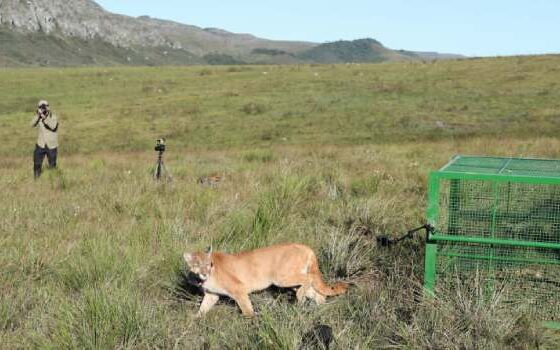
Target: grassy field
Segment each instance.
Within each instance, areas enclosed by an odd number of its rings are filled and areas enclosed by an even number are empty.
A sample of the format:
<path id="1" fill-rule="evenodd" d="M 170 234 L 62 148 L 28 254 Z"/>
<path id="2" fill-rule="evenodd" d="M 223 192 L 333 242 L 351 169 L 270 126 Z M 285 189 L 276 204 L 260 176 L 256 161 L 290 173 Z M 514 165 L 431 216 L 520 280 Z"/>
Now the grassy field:
<path id="1" fill-rule="evenodd" d="M 7 141 L 0 150 L 0 326 L 0 348 L 102 349 L 121 348 L 209 349 L 238 348 L 297 349 L 303 334 L 317 322 L 333 326 L 337 349 L 396 348 L 558 348 L 560 333 L 544 329 L 524 311 L 524 305 L 504 305 L 497 293 L 489 299 L 479 298 L 480 290 L 458 289 L 429 300 L 420 298 L 423 273 L 423 243 L 421 237 L 389 250 L 375 247 L 375 233 L 400 233 L 425 221 L 427 175 L 457 153 L 560 158 L 560 67 L 560 56 L 541 56 L 441 62 L 368 65 L 156 68 L 18 69 L 0 71 L 0 137 Z M 313 304 L 298 306 L 290 292 L 271 290 L 251 296 L 259 316 L 252 320 L 242 318 L 236 306 L 225 299 L 202 320 L 194 317 L 202 298 L 186 282 L 182 251 L 213 248 L 230 252 L 294 240 L 314 247 L 327 281 L 343 280 L 354 283 L 349 293 L 320 307 Z M 27 126 L 39 98 L 47 98 L 61 120 L 60 169 L 33 181 L 31 157 L 36 132 Z M 161 136 L 169 138 L 166 162 L 174 177 L 171 183 L 154 184 L 149 175 L 155 159 L 154 140 Z M 218 173 L 225 178 L 215 189 L 197 185 L 197 177 Z"/>
<path id="2" fill-rule="evenodd" d="M 15 140 L 0 149 L 1 155 L 28 155 L 28 150 L 19 142 L 33 137 L 27 125 L 38 100 L 43 98 L 49 101 L 62 120 L 61 137 L 65 153 L 88 153 L 100 151 L 142 151 L 150 148 L 157 137 L 166 136 L 173 149 L 211 149 L 239 148 L 285 144 L 296 145 L 320 144 L 347 145 L 426 140 L 441 140 L 487 136 L 499 138 L 503 135 L 515 137 L 555 137 L 560 129 L 559 107 L 560 101 L 560 56 L 543 56 L 478 60 L 366 65 L 187 67 L 175 68 L 98 68 L 84 69 L 0 70 L 0 93 L 1 139 Z"/>

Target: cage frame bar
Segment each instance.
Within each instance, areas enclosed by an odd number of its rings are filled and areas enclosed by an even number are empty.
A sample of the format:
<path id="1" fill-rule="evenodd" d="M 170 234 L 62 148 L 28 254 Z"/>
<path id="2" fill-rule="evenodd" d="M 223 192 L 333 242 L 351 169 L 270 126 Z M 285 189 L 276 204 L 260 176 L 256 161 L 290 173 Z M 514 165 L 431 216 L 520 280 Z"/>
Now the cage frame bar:
<path id="1" fill-rule="evenodd" d="M 428 240 L 432 242 L 445 241 L 449 242 L 470 243 L 474 243 L 492 245 L 496 245 L 520 247 L 541 248 L 556 250 L 560 250 L 560 243 L 556 243 L 532 241 L 514 240 L 494 238 L 479 237 L 465 236 L 459 236 L 439 234 L 437 233 L 430 233 Z"/>

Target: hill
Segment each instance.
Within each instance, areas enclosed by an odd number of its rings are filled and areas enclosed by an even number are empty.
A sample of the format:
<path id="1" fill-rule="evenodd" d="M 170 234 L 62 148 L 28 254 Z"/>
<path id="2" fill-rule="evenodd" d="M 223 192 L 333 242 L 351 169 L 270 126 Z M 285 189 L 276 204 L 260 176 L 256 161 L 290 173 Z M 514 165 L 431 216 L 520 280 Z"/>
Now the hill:
<path id="1" fill-rule="evenodd" d="M 328 61 L 342 63 L 348 57 L 359 59 L 363 62 L 369 62 L 402 59 L 403 55 L 377 44 L 371 47 L 370 53 L 364 52 L 359 41 L 355 45 L 351 42 L 344 48 L 305 42 L 267 40 L 248 34 L 238 34 L 215 28 L 204 28 L 143 16 L 136 18 L 110 13 L 91 0 L 36 0 L 32 1 L 4 0 L 0 2 L 0 65 L 9 66 L 23 65 L 31 66 L 124 65 L 178 65 L 201 64 L 311 63 L 322 62 L 328 56 Z M 340 54 L 340 52 L 355 49 L 361 52 Z M 436 53 L 432 58 L 440 58 Z"/>
<path id="2" fill-rule="evenodd" d="M 338 63 L 342 62 L 361 63 L 376 63 L 386 61 L 411 60 L 419 58 L 413 54 L 407 55 L 385 48 L 379 41 L 372 39 L 361 39 L 353 41 L 340 41 L 319 45 L 303 52 L 298 56 L 304 59 L 320 63 Z"/>

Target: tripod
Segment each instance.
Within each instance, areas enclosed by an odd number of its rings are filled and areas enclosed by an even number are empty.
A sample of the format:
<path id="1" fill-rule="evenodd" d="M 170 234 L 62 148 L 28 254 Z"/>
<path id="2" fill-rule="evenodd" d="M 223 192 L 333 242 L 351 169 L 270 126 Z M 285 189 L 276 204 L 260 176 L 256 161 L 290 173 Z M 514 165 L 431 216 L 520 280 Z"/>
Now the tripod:
<path id="1" fill-rule="evenodd" d="M 163 161 L 163 155 L 164 151 L 163 150 L 159 150 L 158 152 L 158 156 L 156 162 L 154 170 L 154 179 L 159 181 L 163 175 L 168 177 L 169 175 Z"/>

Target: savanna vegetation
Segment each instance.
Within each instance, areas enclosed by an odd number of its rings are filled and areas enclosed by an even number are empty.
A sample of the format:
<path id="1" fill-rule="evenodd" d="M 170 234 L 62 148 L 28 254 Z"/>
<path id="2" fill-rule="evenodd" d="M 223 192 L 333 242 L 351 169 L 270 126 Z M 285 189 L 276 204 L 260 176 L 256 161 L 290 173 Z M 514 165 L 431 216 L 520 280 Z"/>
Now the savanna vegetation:
<path id="1" fill-rule="evenodd" d="M 401 233 L 424 222 L 427 175 L 457 153 L 560 158 L 560 56 L 537 56 L 420 63 L 409 62 L 373 65 L 257 66 L 154 68 L 13 69 L 0 71 L 0 137 L 5 141 L 0 151 L 0 348 L 104 349 L 119 348 L 207 349 L 238 348 L 297 349 L 304 333 L 319 323 L 331 325 L 336 340 L 332 348 L 458 348 L 558 348 L 560 333 L 544 328 L 525 311 L 524 305 L 503 304 L 499 292 L 484 297 L 477 285 L 439 292 L 435 298 L 422 298 L 423 242 L 421 237 L 388 250 L 375 246 L 376 233 Z M 323 273 L 328 281 L 343 280 L 354 284 L 347 295 L 331 299 L 327 305 L 297 304 L 291 291 L 269 290 L 251 296 L 259 317 L 244 320 L 233 302 L 224 299 L 202 320 L 194 317 L 202 296 L 187 280 L 182 251 L 207 248 L 232 252 L 291 240 L 308 244 L 316 250 Z M 45 97 L 60 118 L 60 167 L 34 182 L 31 161 L 35 132 L 28 125 L 38 100 Z M 152 145 L 157 137 L 167 137 L 168 145 L 165 161 L 174 178 L 155 184 L 150 175 L 156 156 Z M 198 177 L 219 174 L 224 179 L 214 187 L 197 185 Z"/>

